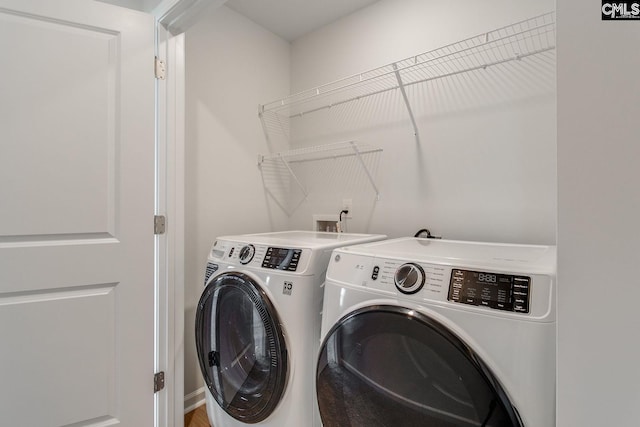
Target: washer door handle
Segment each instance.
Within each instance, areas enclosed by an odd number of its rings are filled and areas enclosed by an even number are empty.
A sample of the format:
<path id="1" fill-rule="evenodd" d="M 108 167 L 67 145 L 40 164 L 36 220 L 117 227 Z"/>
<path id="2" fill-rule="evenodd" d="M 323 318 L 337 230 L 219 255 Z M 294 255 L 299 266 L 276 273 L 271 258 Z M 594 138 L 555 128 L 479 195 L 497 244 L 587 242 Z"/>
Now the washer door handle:
<path id="1" fill-rule="evenodd" d="M 219 352 L 217 351 L 212 351 L 208 353 L 208 361 L 209 367 L 218 366 L 220 365 L 220 361 Z"/>

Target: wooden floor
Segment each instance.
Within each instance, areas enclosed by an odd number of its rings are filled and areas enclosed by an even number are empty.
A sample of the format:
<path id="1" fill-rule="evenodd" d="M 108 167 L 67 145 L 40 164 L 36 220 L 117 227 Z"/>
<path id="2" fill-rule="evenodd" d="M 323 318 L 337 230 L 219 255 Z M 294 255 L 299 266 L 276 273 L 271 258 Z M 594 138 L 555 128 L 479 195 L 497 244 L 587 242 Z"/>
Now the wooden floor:
<path id="1" fill-rule="evenodd" d="M 206 411 L 206 405 L 202 405 L 191 412 L 185 414 L 184 425 L 186 427 L 210 427 Z"/>

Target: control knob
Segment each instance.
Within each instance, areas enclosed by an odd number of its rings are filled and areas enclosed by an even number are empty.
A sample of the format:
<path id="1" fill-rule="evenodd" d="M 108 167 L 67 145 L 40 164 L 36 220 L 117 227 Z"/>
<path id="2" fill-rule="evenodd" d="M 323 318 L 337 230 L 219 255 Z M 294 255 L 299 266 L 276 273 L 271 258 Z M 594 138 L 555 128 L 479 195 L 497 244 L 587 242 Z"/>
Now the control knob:
<path id="1" fill-rule="evenodd" d="M 239 260 L 242 265 L 247 264 L 253 259 L 255 252 L 255 247 L 250 244 L 245 246 L 240 250 L 239 256 Z"/>
<path id="2" fill-rule="evenodd" d="M 420 265 L 413 263 L 405 263 L 396 270 L 394 277 L 394 282 L 397 289 L 404 294 L 413 294 L 419 291 L 423 286 L 425 282 L 425 275 L 424 271 Z"/>

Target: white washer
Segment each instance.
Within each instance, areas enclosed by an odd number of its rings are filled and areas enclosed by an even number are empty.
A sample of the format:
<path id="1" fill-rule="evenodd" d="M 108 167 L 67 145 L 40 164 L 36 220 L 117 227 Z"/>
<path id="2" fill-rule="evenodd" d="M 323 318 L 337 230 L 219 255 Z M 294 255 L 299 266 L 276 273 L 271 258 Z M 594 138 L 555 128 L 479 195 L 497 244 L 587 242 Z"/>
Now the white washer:
<path id="1" fill-rule="evenodd" d="M 324 427 L 433 426 L 552 427 L 555 423 L 556 249 L 552 246 L 517 245 L 406 238 L 334 250 L 327 274 L 321 335 L 323 339 L 316 371 L 317 398 Z"/>
<path id="2" fill-rule="evenodd" d="M 207 386 L 206 403 L 210 423 L 216 427 L 238 427 L 253 424 L 266 427 L 304 427 L 320 425 L 313 384 L 319 341 L 323 291 L 322 286 L 332 250 L 341 246 L 369 242 L 386 238 L 380 235 L 294 231 L 223 237 L 216 239 L 209 254 L 205 279 L 206 287 L 197 306 L 196 319 L 196 342 L 200 367 Z"/>

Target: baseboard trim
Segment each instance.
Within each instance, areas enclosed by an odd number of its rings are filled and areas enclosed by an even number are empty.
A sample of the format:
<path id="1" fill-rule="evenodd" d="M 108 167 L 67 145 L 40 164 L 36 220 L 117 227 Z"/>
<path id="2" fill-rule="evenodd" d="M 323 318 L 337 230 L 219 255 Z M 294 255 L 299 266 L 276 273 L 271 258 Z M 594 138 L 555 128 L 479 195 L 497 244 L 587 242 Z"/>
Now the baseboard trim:
<path id="1" fill-rule="evenodd" d="M 205 389 L 206 388 L 202 387 L 185 396 L 184 399 L 185 414 L 186 414 L 205 404 Z"/>

